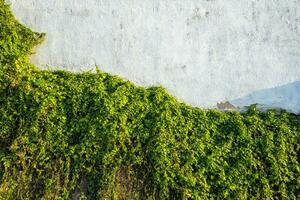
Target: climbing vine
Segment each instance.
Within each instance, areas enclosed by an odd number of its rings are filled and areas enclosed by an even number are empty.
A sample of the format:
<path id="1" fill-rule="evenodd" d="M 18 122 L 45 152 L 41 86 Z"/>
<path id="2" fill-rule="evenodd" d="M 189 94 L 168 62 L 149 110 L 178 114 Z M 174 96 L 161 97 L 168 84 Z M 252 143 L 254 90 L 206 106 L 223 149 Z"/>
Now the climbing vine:
<path id="1" fill-rule="evenodd" d="M 0 199 L 168 199 L 300 199 L 300 117 L 283 111 L 270 110 L 262 113 L 253 105 L 244 113 L 207 110 L 192 107 L 178 101 L 161 87 L 139 88 L 130 82 L 100 71 L 79 73 L 41 70 L 29 63 L 28 58 L 33 48 L 43 40 L 44 34 L 36 33 L 17 22 L 4 0 L 0 0 Z"/>

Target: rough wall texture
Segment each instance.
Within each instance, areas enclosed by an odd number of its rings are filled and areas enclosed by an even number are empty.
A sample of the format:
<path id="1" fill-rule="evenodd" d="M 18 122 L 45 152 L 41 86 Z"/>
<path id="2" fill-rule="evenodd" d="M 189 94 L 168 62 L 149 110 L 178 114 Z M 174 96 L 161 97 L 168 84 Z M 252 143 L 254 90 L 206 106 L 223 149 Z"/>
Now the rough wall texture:
<path id="1" fill-rule="evenodd" d="M 32 59 L 34 63 L 44 68 L 61 68 L 78 71 L 94 69 L 95 63 L 104 71 L 122 76 L 138 84 L 146 85 L 161 84 L 177 97 L 193 105 L 211 107 L 222 101 L 229 101 L 238 106 L 243 106 L 252 103 L 259 103 L 268 106 L 280 107 L 296 112 L 300 112 L 300 76 L 300 0 L 161 0 L 61 0 L 57 1 L 47 0 L 10 0 L 15 14 L 19 20 L 35 30 L 47 33 L 47 40 L 44 45 L 38 48 L 37 53 Z"/>

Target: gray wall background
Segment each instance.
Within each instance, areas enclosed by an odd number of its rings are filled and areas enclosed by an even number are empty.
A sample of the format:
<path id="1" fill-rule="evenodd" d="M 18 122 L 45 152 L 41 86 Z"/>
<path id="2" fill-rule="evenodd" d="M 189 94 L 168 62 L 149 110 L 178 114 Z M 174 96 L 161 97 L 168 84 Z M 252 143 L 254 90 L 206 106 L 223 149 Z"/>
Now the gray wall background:
<path id="1" fill-rule="evenodd" d="M 241 107 L 253 103 L 258 103 L 266 107 L 279 107 L 300 113 L 300 0 L 55 0 L 10 0 L 14 13 L 19 20 L 34 30 L 47 33 L 47 41 L 37 49 L 37 53 L 32 58 L 32 62 L 45 69 L 65 69 L 75 71 L 93 70 L 96 63 L 103 71 L 118 75 L 140 85 L 162 85 L 181 100 L 193 105 L 203 107 L 214 107 L 218 102 L 229 101 L 234 105 Z"/>

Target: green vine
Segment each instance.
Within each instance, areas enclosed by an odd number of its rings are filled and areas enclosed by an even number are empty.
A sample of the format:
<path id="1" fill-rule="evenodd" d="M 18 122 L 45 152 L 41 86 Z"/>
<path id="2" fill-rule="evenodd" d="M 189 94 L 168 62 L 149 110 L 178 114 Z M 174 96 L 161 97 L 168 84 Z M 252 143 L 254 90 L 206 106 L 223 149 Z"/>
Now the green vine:
<path id="1" fill-rule="evenodd" d="M 0 0 L 0 199 L 170 199 L 300 199 L 300 193 L 300 117 L 283 111 L 274 111 L 260 112 L 252 105 L 246 113 L 225 112 L 195 108 L 179 102 L 160 87 L 145 88 L 136 86 L 129 82 L 103 72 L 98 69 L 96 73 L 72 73 L 64 71 L 50 71 L 40 70 L 28 62 L 28 57 L 32 52 L 33 47 L 41 42 L 45 35 L 33 32 L 16 21 L 5 1 Z"/>

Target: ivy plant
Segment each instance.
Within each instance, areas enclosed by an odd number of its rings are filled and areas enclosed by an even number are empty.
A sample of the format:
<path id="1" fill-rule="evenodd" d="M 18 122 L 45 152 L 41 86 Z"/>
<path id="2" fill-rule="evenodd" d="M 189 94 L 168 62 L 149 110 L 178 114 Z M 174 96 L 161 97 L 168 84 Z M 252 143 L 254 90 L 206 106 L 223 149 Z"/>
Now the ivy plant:
<path id="1" fill-rule="evenodd" d="M 190 106 L 177 100 L 162 87 L 138 87 L 128 81 L 101 71 L 77 73 L 62 71 L 40 70 L 27 60 L 35 46 L 42 42 L 44 34 L 34 32 L 19 23 L 15 18 L 4 0 L 0 0 L 0 199 L 8 200 L 27 199 L 209 199 L 300 199 L 300 117 L 285 111 L 271 110 L 262 113 L 253 105 L 244 113 L 202 109 Z"/>

